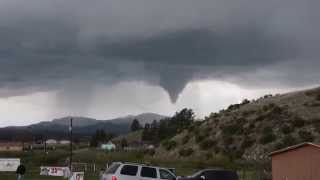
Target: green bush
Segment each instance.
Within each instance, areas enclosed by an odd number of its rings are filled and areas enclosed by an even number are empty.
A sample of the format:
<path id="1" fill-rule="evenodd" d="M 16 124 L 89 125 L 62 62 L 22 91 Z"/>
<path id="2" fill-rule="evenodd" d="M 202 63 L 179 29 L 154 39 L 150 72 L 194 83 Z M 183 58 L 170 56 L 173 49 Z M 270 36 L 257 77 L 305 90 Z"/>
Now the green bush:
<path id="1" fill-rule="evenodd" d="M 196 135 L 199 135 L 200 133 L 200 131 L 198 127 L 196 127 L 193 129 L 193 133 Z"/>
<path id="2" fill-rule="evenodd" d="M 314 126 L 316 131 L 319 133 L 320 133 L 320 122 L 316 122 L 318 123 L 314 123 L 313 126 Z"/>
<path id="3" fill-rule="evenodd" d="M 195 140 L 197 144 L 198 143 L 202 142 L 205 138 L 205 136 L 199 134 L 195 136 Z"/>
<path id="4" fill-rule="evenodd" d="M 255 140 L 249 137 L 245 137 L 241 144 L 241 148 L 244 149 L 251 147 L 255 142 Z"/>
<path id="5" fill-rule="evenodd" d="M 255 111 L 253 110 L 247 110 L 242 112 L 242 116 L 245 117 L 255 113 Z"/>
<path id="6" fill-rule="evenodd" d="M 262 107 L 262 111 L 265 112 L 269 110 L 269 106 L 267 105 L 265 105 Z"/>
<path id="7" fill-rule="evenodd" d="M 163 144 L 163 145 L 165 148 L 165 149 L 169 151 L 170 150 L 174 149 L 177 145 L 177 143 L 175 141 L 171 140 L 169 141 L 165 141 Z"/>
<path id="8" fill-rule="evenodd" d="M 244 150 L 238 149 L 234 151 L 232 155 L 234 158 L 240 159 L 244 153 Z"/>
<path id="9" fill-rule="evenodd" d="M 189 126 L 188 129 L 190 132 L 199 133 L 194 131 L 199 131 L 199 127 L 201 126 L 202 122 L 200 121 L 195 121 L 197 122 L 193 122 L 192 125 Z"/>
<path id="10" fill-rule="evenodd" d="M 295 145 L 299 142 L 294 137 L 290 135 L 286 135 L 276 146 L 277 149 L 279 149 Z"/>
<path id="11" fill-rule="evenodd" d="M 233 124 L 227 125 L 222 128 L 222 133 L 225 135 L 231 135 L 238 134 L 242 132 L 242 128 L 240 124 L 240 123 L 236 124 Z"/>
<path id="12" fill-rule="evenodd" d="M 187 157 L 193 154 L 194 152 L 195 151 L 191 148 L 185 148 L 187 149 L 182 148 L 184 149 L 179 150 L 179 155 L 183 157 Z"/>
<path id="13" fill-rule="evenodd" d="M 188 143 L 190 138 L 189 135 L 185 135 L 182 139 L 182 144 L 184 144 Z"/>
<path id="14" fill-rule="evenodd" d="M 274 106 L 273 107 L 271 112 L 274 114 L 281 114 L 283 111 L 284 110 L 280 107 L 276 105 Z"/>
<path id="15" fill-rule="evenodd" d="M 264 127 L 262 132 L 264 133 L 262 134 L 268 134 L 273 132 L 273 128 L 268 126 L 266 127 Z"/>
<path id="16" fill-rule="evenodd" d="M 255 123 L 250 123 L 249 128 L 250 129 L 256 128 L 255 127 Z"/>
<path id="17" fill-rule="evenodd" d="M 241 103 L 241 105 L 249 104 L 251 102 L 247 99 L 244 99 Z"/>
<path id="18" fill-rule="evenodd" d="M 155 154 L 155 150 L 153 149 L 146 149 L 145 151 L 144 149 L 144 154 L 153 156 Z"/>
<path id="19" fill-rule="evenodd" d="M 270 133 L 263 134 L 261 138 L 260 139 L 260 143 L 263 144 L 267 144 L 273 142 L 276 138 L 275 134 L 272 132 L 268 132 Z"/>
<path id="20" fill-rule="evenodd" d="M 289 125 L 285 125 L 281 127 L 281 132 L 284 134 L 289 134 L 295 130 L 290 126 Z"/>
<path id="21" fill-rule="evenodd" d="M 299 136 L 302 141 L 308 142 L 312 142 L 314 139 L 314 135 L 313 137 L 312 133 L 302 130 L 298 132 Z"/>
<path id="22" fill-rule="evenodd" d="M 229 145 L 233 144 L 234 140 L 232 136 L 224 136 L 223 139 L 223 143 L 225 147 L 229 146 Z"/>
<path id="23" fill-rule="evenodd" d="M 207 159 L 212 159 L 213 155 L 211 152 L 206 152 L 205 155 L 206 159 L 209 160 Z"/>
<path id="24" fill-rule="evenodd" d="M 240 108 L 240 104 L 231 104 L 227 109 L 227 111 L 232 111 Z"/>
<path id="25" fill-rule="evenodd" d="M 267 118 L 265 115 L 259 114 L 261 115 L 258 115 L 255 119 L 256 122 L 262 121 Z"/>
<path id="26" fill-rule="evenodd" d="M 204 130 L 204 134 L 207 134 L 205 135 L 211 134 L 209 133 L 213 130 L 212 129 L 211 127 L 206 127 Z"/>
<path id="27" fill-rule="evenodd" d="M 202 150 L 206 150 L 212 147 L 216 144 L 216 142 L 210 139 L 206 139 L 208 140 L 204 140 L 204 141 L 200 143 L 200 147 Z"/>
<path id="28" fill-rule="evenodd" d="M 303 121 L 303 119 L 299 117 L 295 117 L 293 121 L 292 120 L 292 125 L 295 127 L 299 128 L 304 126 L 306 123 L 304 119 Z"/>

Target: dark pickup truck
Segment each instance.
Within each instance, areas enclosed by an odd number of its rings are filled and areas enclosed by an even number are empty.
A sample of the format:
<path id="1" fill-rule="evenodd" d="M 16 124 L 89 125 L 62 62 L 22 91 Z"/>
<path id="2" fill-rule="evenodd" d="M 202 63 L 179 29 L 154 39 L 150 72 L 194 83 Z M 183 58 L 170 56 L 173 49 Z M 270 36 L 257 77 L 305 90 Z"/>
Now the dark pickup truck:
<path id="1" fill-rule="evenodd" d="M 207 170 L 202 170 L 197 172 L 194 174 L 190 176 L 184 177 L 179 178 L 179 180 L 239 180 L 239 178 L 236 172 L 231 171 L 227 170 L 221 170 L 209 169 L 205 169 Z"/>

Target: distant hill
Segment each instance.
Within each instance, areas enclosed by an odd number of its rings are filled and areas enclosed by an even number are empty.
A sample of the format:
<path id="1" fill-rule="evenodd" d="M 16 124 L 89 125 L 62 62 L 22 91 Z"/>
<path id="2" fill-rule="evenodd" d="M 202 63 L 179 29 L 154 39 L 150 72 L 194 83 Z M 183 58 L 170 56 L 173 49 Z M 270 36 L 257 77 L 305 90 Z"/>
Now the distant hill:
<path id="1" fill-rule="evenodd" d="M 202 121 L 195 122 L 191 127 L 183 130 L 170 140 L 170 149 L 165 148 L 165 146 L 161 146 L 157 151 L 158 156 L 186 157 L 193 156 L 211 157 L 215 154 L 223 153 L 237 158 L 254 159 L 266 157 L 268 153 L 281 148 L 307 141 L 311 142 L 320 143 L 320 88 L 317 88 L 309 90 L 301 91 L 279 95 L 267 95 L 258 99 L 249 101 L 245 100 L 243 103 L 230 105 L 227 109 L 222 110 L 218 113 L 212 113 Z"/>
<path id="2" fill-rule="evenodd" d="M 167 117 L 165 116 L 153 113 L 141 113 L 143 114 L 135 115 L 130 115 L 122 117 L 106 120 L 99 120 L 91 118 L 83 117 L 72 117 L 71 116 L 55 119 L 51 121 L 40 122 L 40 123 L 34 125 L 43 125 L 41 126 L 56 125 L 69 126 L 71 117 L 73 119 L 73 125 L 74 127 L 78 127 L 93 126 L 97 124 L 107 123 L 107 124 L 111 123 L 115 125 L 131 125 L 131 124 L 134 119 L 138 119 L 141 124 L 143 125 L 147 123 L 152 123 L 153 120 L 159 120 Z"/>
<path id="3" fill-rule="evenodd" d="M 68 136 L 69 123 L 71 118 L 73 119 L 73 131 L 76 137 L 84 137 L 91 136 L 97 129 L 102 129 L 109 133 L 120 134 L 125 134 L 129 132 L 131 124 L 134 119 L 138 119 L 141 123 L 141 124 L 150 123 L 154 120 L 159 120 L 167 116 L 164 116 L 152 113 L 144 113 L 135 116 L 133 115 L 118 118 L 107 120 L 99 120 L 91 118 L 83 117 L 70 117 L 72 116 L 51 120 L 53 121 L 45 121 L 27 126 L 15 127 L 10 127 L 0 128 L 0 140 L 25 139 L 30 139 L 31 136 L 44 136 L 55 138 L 64 138 Z"/>
<path id="4" fill-rule="evenodd" d="M 99 120 L 94 119 L 85 117 L 74 117 L 68 116 L 70 117 L 64 117 L 59 119 L 55 119 L 48 123 L 63 125 L 69 126 L 70 122 L 71 117 L 74 121 L 73 126 L 77 127 L 81 127 L 93 125 L 97 124 Z"/>
<path id="5" fill-rule="evenodd" d="M 140 124 L 145 125 L 147 123 L 152 123 L 153 120 L 158 120 L 166 118 L 168 116 L 165 116 L 153 113 L 142 113 L 144 114 L 135 115 L 131 115 L 124 117 L 122 117 L 118 118 L 109 120 L 109 122 L 112 122 L 114 124 L 131 124 L 134 119 L 135 119 L 139 120 Z"/>

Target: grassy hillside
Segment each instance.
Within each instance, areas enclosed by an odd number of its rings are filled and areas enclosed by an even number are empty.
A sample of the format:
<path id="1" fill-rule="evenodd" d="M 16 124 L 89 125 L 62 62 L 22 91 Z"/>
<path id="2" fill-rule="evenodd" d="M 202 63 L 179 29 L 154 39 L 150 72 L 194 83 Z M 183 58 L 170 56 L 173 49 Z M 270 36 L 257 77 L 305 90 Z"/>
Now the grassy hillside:
<path id="1" fill-rule="evenodd" d="M 214 158 L 222 154 L 232 158 L 252 160 L 265 159 L 269 153 L 277 149 L 306 141 L 320 143 L 320 88 L 296 92 L 280 95 L 267 95 L 259 99 L 250 101 L 246 100 L 239 104 L 230 105 L 227 109 L 222 110 L 218 113 L 213 113 L 202 121 L 196 122 L 190 127 L 184 130 L 168 141 L 172 146 L 160 147 L 156 154 L 160 157 L 164 156 L 185 158 L 196 157 L 205 157 L 208 159 Z"/>

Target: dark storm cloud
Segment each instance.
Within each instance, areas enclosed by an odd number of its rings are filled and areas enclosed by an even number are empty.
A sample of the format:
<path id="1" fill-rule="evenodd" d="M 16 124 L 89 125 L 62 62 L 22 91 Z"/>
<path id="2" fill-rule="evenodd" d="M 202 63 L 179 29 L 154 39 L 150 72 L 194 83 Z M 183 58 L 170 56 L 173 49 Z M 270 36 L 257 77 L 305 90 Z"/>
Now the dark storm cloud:
<path id="1" fill-rule="evenodd" d="M 81 99 L 89 101 L 91 88 L 84 88 L 101 84 L 112 84 L 122 81 L 142 80 L 155 85 L 159 85 L 169 92 L 172 101 L 176 101 L 179 94 L 189 81 L 205 79 L 220 79 L 235 82 L 241 85 L 259 86 L 264 85 L 302 85 L 315 84 L 319 78 L 318 68 L 319 64 L 319 49 L 320 35 L 318 2 L 310 0 L 304 1 L 293 0 L 261 1 L 246 0 L 234 1 L 201 0 L 196 2 L 192 0 L 160 1 L 141 0 L 133 1 L 120 1 L 116 0 L 102 1 L 47 1 L 31 0 L 27 2 L 15 0 L 0 0 L 0 96 L 11 96 L 39 91 L 60 90 L 62 99 L 70 97 L 69 93 L 75 91 L 71 99 Z M 303 69 L 296 70 L 303 65 Z"/>

